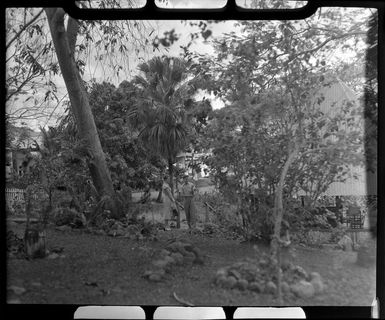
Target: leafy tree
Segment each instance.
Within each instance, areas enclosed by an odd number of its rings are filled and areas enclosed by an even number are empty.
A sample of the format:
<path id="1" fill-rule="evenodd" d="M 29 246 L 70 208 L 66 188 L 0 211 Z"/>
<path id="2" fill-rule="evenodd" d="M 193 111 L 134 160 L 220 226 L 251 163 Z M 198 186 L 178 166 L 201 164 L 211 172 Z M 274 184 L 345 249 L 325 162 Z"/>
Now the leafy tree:
<path id="1" fill-rule="evenodd" d="M 131 82 L 123 81 L 117 88 L 112 84 L 104 82 L 100 84 L 94 83 L 90 89 L 90 102 L 95 119 L 102 146 L 107 155 L 107 161 L 115 185 L 126 184 L 132 188 L 143 188 L 163 166 L 149 147 L 147 148 L 139 136 L 139 131 L 129 117 L 129 115 L 133 108 L 138 95 L 138 90 Z"/>
<path id="2" fill-rule="evenodd" d="M 197 86 L 204 88 L 225 101 L 231 111 L 222 130 L 219 125 L 213 129 L 213 142 L 216 131 L 222 146 L 214 142 L 213 156 L 220 162 L 217 172 L 222 177 L 226 169 L 234 175 L 239 190 L 247 190 L 250 185 L 260 185 L 267 195 L 270 191 L 275 198 L 272 202 L 274 222 L 272 248 L 272 254 L 276 257 L 281 239 L 281 226 L 284 210 L 284 201 L 296 187 L 308 187 L 312 183 L 316 185 L 312 192 L 321 192 L 333 181 L 343 178 L 348 169 L 347 163 L 358 164 L 363 160 L 362 128 L 362 119 L 359 108 L 348 102 L 335 114 L 323 111 L 316 107 L 322 102 L 322 96 L 316 99 L 319 89 L 330 84 L 333 74 L 334 65 L 325 61 L 331 47 L 343 50 L 347 45 L 346 39 L 353 39 L 364 48 L 362 37 L 366 34 L 362 27 L 365 22 L 365 16 L 352 22 L 350 14 L 345 16 L 338 10 L 327 10 L 312 18 L 304 21 L 243 21 L 238 24 L 242 31 L 241 35 L 234 32 L 217 39 L 216 59 L 209 59 L 202 55 L 186 52 L 187 57 L 195 61 L 191 69 L 197 73 Z M 256 119 L 250 121 L 242 113 L 234 114 L 243 108 L 252 112 Z M 240 191 L 239 195 L 240 207 L 246 202 Z M 321 180 L 322 174 L 328 176 L 325 181 Z M 267 158 L 262 155 L 266 149 Z M 322 166 L 323 172 L 318 169 Z M 251 134 L 250 127 L 254 130 Z"/>
<path id="3" fill-rule="evenodd" d="M 109 61 L 106 65 L 115 67 L 111 71 L 117 76 L 124 70 L 121 63 L 114 64 L 114 51 L 119 52 L 119 57 L 124 57 L 123 53 L 128 50 L 125 40 L 131 40 L 132 48 L 145 43 L 139 43 L 137 35 L 145 31 L 145 27 L 142 23 L 134 22 L 90 21 L 79 21 L 67 16 L 62 8 L 45 8 L 44 11 L 39 11 L 16 9 L 10 12 L 8 24 L 10 41 L 8 43 L 9 61 L 8 92 L 13 95 L 16 99 L 19 93 L 29 93 L 21 87 L 17 87 L 20 83 L 16 76 L 21 76 L 21 84 L 26 88 L 32 88 L 32 94 L 36 87 L 30 82 L 36 80 L 41 86 L 46 89 L 44 103 L 51 94 L 55 97 L 55 90 L 54 83 L 41 81 L 46 76 L 55 76 L 59 71 L 63 77 L 68 93 L 71 109 L 81 137 L 85 142 L 83 146 L 88 156 L 88 166 L 95 186 L 101 198 L 110 198 L 110 205 L 113 217 L 119 215 L 119 204 L 115 198 L 114 189 L 97 132 L 82 77 L 86 63 L 85 59 L 92 59 L 96 54 L 95 49 L 100 49 L 98 56 L 99 61 Z M 20 29 L 16 28 L 20 14 L 24 14 Z M 45 42 L 35 41 L 35 37 L 43 34 L 47 37 L 41 37 Z M 82 2 L 81 6 L 89 6 L 90 3 Z M 31 13 L 32 17 L 28 20 L 27 12 Z M 25 52 L 24 56 L 18 53 Z M 28 76 L 23 78 L 23 73 Z M 14 83 L 16 88 L 11 88 Z M 36 13 L 38 18 L 33 17 Z M 45 66 L 41 67 L 43 61 Z M 94 32 L 97 28 L 99 32 Z M 105 5 L 104 1 L 101 5 Z"/>
<path id="4" fill-rule="evenodd" d="M 212 149 L 212 155 L 207 162 L 223 185 L 229 184 L 236 192 L 240 212 L 246 224 L 244 226 L 246 235 L 269 231 L 274 232 L 272 245 L 273 255 L 277 254 L 278 244 L 281 238 L 281 225 L 285 210 L 289 210 L 287 202 L 294 191 L 300 188 L 306 189 L 316 198 L 334 181 L 343 181 L 349 169 L 349 164 L 358 164 L 363 162 L 363 150 L 362 137 L 363 127 L 359 120 L 351 122 L 344 130 L 341 123 L 354 116 L 358 109 L 346 106 L 340 112 L 332 116 L 321 112 L 309 101 L 291 97 L 289 92 L 273 93 L 259 97 L 261 104 L 241 107 L 235 104 L 218 111 L 207 130 L 208 144 Z M 331 129 L 338 125 L 341 129 L 337 132 L 330 134 Z M 295 80 L 291 77 L 290 85 L 291 91 Z M 254 201 L 249 198 L 251 194 Z"/>
<path id="5" fill-rule="evenodd" d="M 57 8 L 45 8 L 47 16 L 52 38 L 59 64 L 68 92 L 74 117 L 78 125 L 79 133 L 84 140 L 89 159 L 88 164 L 95 186 L 101 196 L 104 195 L 116 201 L 110 202 L 114 204 L 110 209 L 114 216 L 121 214 L 117 205 L 113 186 L 97 131 L 84 84 L 75 61 L 74 56 L 77 37 L 80 26 L 78 22 L 69 16 L 65 27 L 65 13 L 63 9 Z"/>
<path id="6" fill-rule="evenodd" d="M 378 34 L 378 14 L 377 12 L 370 17 L 369 28 L 367 36 L 367 42 L 368 46 L 366 54 L 365 77 L 365 90 L 364 94 L 365 112 L 365 128 L 366 132 L 365 141 L 365 147 L 367 162 L 367 169 L 372 172 L 376 172 L 377 162 L 377 130 L 378 112 L 377 108 L 378 102 L 378 98 L 377 87 L 378 83 L 377 74 L 377 56 L 378 46 L 377 42 Z"/>
<path id="7" fill-rule="evenodd" d="M 191 68 L 197 73 L 197 87 L 210 91 L 227 101 L 235 101 L 247 95 L 251 95 L 264 90 L 274 83 L 276 78 L 282 76 L 283 66 L 300 60 L 306 70 L 316 70 L 325 75 L 338 66 L 339 62 L 327 62 L 331 52 L 356 52 L 356 61 L 362 58 L 365 51 L 364 41 L 367 18 L 367 14 L 361 14 L 360 9 L 344 8 L 322 8 L 318 13 L 308 19 L 296 21 L 241 21 L 234 24 L 235 27 L 240 29 L 240 33 L 234 31 L 212 40 L 216 47 L 216 53 L 215 58 L 185 50 L 186 59 L 192 59 L 196 62 Z M 355 44 L 350 45 L 347 40 Z"/>
<path id="8" fill-rule="evenodd" d="M 6 9 L 6 29 L 7 33 L 6 50 L 6 87 L 7 117 L 9 121 L 36 119 L 48 117 L 53 109 L 47 107 L 51 101 L 59 102 L 57 88 L 53 78 L 59 73 L 59 67 L 56 61 L 49 58 L 53 51 L 53 46 L 51 41 L 47 40 L 49 32 L 45 26 L 45 17 L 43 9 L 31 8 L 20 9 L 12 8 Z M 22 106 L 19 105 L 22 100 L 23 102 Z"/>
<path id="9" fill-rule="evenodd" d="M 49 127 L 48 130 L 41 128 L 43 139 L 42 145 L 38 147 L 40 152 L 40 156 L 35 166 L 35 172 L 38 172 L 39 180 L 35 181 L 42 186 L 49 198 L 49 206 L 53 208 L 60 203 L 53 201 L 54 192 L 58 189 L 62 189 L 68 192 L 72 199 L 72 205 L 79 211 L 83 211 L 87 209 L 85 190 L 87 183 L 90 178 L 87 168 L 86 160 L 82 152 L 79 141 L 74 134 L 71 127 L 67 122 L 66 126 L 63 122 L 58 127 Z"/>
<path id="10" fill-rule="evenodd" d="M 188 112 L 188 102 L 192 97 L 195 90 L 191 85 L 188 76 L 188 64 L 183 60 L 178 58 L 160 57 L 154 57 L 149 61 L 140 65 L 139 69 L 142 75 L 136 77 L 135 82 L 141 90 L 141 95 L 138 99 L 136 110 L 132 113 L 143 125 L 140 135 L 148 144 L 154 147 L 168 161 L 168 170 L 172 192 L 174 189 L 174 164 L 178 153 L 184 149 L 187 143 L 190 130 L 190 121 L 191 117 Z"/>

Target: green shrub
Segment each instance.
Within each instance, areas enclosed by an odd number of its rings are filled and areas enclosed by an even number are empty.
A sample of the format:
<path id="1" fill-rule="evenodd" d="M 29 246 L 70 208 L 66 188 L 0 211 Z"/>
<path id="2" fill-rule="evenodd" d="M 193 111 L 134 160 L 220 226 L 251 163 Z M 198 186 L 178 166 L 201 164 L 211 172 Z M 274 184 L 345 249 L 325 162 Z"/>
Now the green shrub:
<path id="1" fill-rule="evenodd" d="M 53 210 L 53 217 L 55 225 L 60 226 L 65 225 L 69 225 L 73 227 L 81 227 L 85 226 L 86 223 L 84 215 L 72 209 L 64 207 L 60 207 Z"/>
<path id="2" fill-rule="evenodd" d="M 344 235 L 346 235 L 346 228 L 344 226 L 340 225 L 337 227 L 332 229 L 331 232 L 331 237 L 330 242 L 333 243 L 337 243 L 341 240 Z"/>

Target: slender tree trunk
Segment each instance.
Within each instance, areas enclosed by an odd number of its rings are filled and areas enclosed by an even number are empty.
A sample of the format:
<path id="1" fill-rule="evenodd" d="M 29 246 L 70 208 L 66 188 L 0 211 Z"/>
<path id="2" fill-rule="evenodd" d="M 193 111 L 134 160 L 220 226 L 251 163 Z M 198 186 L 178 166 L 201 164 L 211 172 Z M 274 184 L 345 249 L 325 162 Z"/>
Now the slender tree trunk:
<path id="1" fill-rule="evenodd" d="M 158 203 L 162 202 L 162 188 L 160 188 L 159 191 L 156 201 L 156 202 L 160 202 Z"/>
<path id="2" fill-rule="evenodd" d="M 174 197 L 174 177 L 173 162 L 171 158 L 168 159 L 168 164 L 169 176 L 171 191 L 171 193 Z"/>
<path id="3" fill-rule="evenodd" d="M 110 174 L 106 162 L 89 102 L 88 96 L 74 58 L 76 39 L 79 27 L 77 21 L 69 17 L 67 28 L 65 28 L 64 17 L 64 11 L 60 8 L 45 8 L 48 20 L 52 38 L 63 78 L 67 89 L 71 104 L 71 109 L 73 112 L 80 135 L 84 139 L 84 143 L 87 148 L 89 157 L 88 166 L 92 177 L 93 183 L 100 197 L 106 194 L 115 200 L 115 194 Z M 117 211 L 112 214 L 117 214 Z"/>
<path id="4" fill-rule="evenodd" d="M 49 188 L 49 205 L 52 209 L 52 192 L 53 194 L 52 188 Z"/>
<path id="5" fill-rule="evenodd" d="M 279 304 L 282 304 L 281 279 L 282 274 L 281 274 L 280 243 L 280 239 L 281 225 L 283 218 L 283 190 L 285 181 L 288 171 L 290 167 L 297 157 L 299 151 L 299 147 L 295 146 L 293 150 L 289 154 L 283 167 L 277 187 L 275 191 L 274 204 L 275 221 L 273 239 L 271 245 L 271 250 L 272 256 L 276 258 L 277 264 L 277 288 L 278 300 Z"/>

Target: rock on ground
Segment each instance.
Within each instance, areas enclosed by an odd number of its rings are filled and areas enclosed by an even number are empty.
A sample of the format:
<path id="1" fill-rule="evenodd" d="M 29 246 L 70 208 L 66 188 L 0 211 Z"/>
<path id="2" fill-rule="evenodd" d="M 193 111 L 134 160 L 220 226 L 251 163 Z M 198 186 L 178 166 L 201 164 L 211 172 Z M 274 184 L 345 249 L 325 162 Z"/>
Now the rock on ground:
<path id="1" fill-rule="evenodd" d="M 263 285 L 262 285 L 258 282 L 252 282 L 250 283 L 249 284 L 248 288 L 251 292 L 252 291 L 259 293 L 263 292 L 264 288 Z"/>
<path id="2" fill-rule="evenodd" d="M 315 291 L 315 294 L 318 294 L 323 292 L 325 288 L 325 287 L 322 280 L 319 278 L 315 278 L 310 281 Z"/>
<path id="3" fill-rule="evenodd" d="M 183 264 L 183 255 L 179 254 L 181 253 L 175 252 L 177 253 L 173 253 L 169 256 L 171 257 L 175 260 L 176 264 L 180 265 Z"/>
<path id="4" fill-rule="evenodd" d="M 155 282 L 159 282 L 163 279 L 162 278 L 161 274 L 157 273 L 154 273 L 150 275 L 148 279 L 151 281 Z"/>
<path id="5" fill-rule="evenodd" d="M 237 281 L 237 285 L 236 285 L 238 289 L 242 290 L 242 291 L 247 289 L 248 285 L 248 284 L 247 280 L 243 279 L 241 279 Z"/>
<path id="6" fill-rule="evenodd" d="M 310 298 L 314 296 L 315 292 L 315 290 L 312 284 L 311 283 L 304 280 L 302 280 L 297 283 L 293 284 L 290 288 L 293 293 L 298 296 L 302 298 Z"/>
<path id="7" fill-rule="evenodd" d="M 367 241 L 363 244 L 362 244 L 358 250 L 357 255 L 357 263 L 359 266 L 366 267 L 374 266 L 376 262 L 376 247 L 374 243 L 369 243 L 371 242 Z"/>
<path id="8" fill-rule="evenodd" d="M 295 275 L 302 279 L 307 279 L 308 277 L 308 275 L 306 271 L 300 266 L 295 266 L 293 270 Z"/>
<path id="9" fill-rule="evenodd" d="M 275 294 L 277 290 L 277 287 L 274 282 L 270 281 L 266 283 L 265 291 L 266 293 Z"/>
<path id="10" fill-rule="evenodd" d="M 353 249 L 353 242 L 351 238 L 349 236 L 345 235 L 344 235 L 338 243 L 338 246 L 344 250 L 345 251 L 352 251 Z"/>
<path id="11" fill-rule="evenodd" d="M 26 292 L 26 289 L 23 287 L 12 285 L 7 288 L 7 289 L 13 292 L 17 295 L 20 295 Z"/>
<path id="12" fill-rule="evenodd" d="M 284 282 L 281 283 L 281 289 L 283 293 L 287 293 L 290 292 L 290 287 L 288 283 L 284 281 Z"/>
<path id="13" fill-rule="evenodd" d="M 236 285 L 237 281 L 234 277 L 230 276 L 226 278 L 225 279 L 223 283 L 223 286 L 226 288 L 231 289 Z"/>

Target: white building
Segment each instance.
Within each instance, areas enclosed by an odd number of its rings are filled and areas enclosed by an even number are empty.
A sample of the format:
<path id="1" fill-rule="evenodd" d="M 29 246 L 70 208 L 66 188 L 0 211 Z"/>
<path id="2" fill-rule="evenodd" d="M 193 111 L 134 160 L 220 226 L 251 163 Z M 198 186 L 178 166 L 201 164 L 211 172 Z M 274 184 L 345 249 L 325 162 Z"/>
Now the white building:
<path id="1" fill-rule="evenodd" d="M 186 171 L 185 172 L 192 176 L 194 180 L 198 180 L 200 178 L 208 177 L 209 175 L 209 170 L 208 166 L 203 163 L 203 158 L 211 154 L 209 153 L 198 153 L 188 152 L 184 152 L 177 155 L 177 166 L 178 166 Z M 194 170 L 190 167 L 194 162 L 198 162 L 200 165 L 201 170 L 199 171 Z"/>

